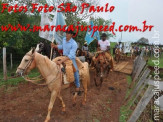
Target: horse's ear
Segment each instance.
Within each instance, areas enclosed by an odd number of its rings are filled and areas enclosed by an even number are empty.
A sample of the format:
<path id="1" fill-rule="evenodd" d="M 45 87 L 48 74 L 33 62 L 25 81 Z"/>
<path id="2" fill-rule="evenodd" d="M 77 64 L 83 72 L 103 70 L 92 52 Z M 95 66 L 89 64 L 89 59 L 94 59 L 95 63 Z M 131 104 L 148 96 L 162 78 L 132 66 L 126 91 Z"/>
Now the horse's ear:
<path id="1" fill-rule="evenodd" d="M 33 46 L 32 51 L 32 55 L 35 51 L 35 48 Z"/>

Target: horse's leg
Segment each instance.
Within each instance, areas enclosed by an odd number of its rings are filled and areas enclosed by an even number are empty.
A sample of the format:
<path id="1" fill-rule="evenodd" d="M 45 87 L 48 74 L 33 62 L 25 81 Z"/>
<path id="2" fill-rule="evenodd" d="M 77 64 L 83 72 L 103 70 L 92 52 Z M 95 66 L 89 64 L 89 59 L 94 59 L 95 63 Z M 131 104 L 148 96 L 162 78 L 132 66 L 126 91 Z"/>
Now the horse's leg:
<path id="1" fill-rule="evenodd" d="M 101 68 L 101 72 L 100 81 L 100 88 L 102 85 L 104 75 L 104 71 L 103 62 L 100 63 Z"/>
<path id="2" fill-rule="evenodd" d="M 50 119 L 50 114 L 52 110 L 54 103 L 55 100 L 57 96 L 57 93 L 54 89 L 51 93 L 50 103 L 49 104 L 48 108 L 48 112 L 45 122 L 48 122 Z"/>
<path id="3" fill-rule="evenodd" d="M 110 62 L 111 69 L 113 70 L 114 68 L 114 62 L 112 56 L 109 62 Z"/>
<path id="4" fill-rule="evenodd" d="M 118 54 L 117 63 L 119 63 L 120 58 L 120 54 L 119 56 Z"/>
<path id="5" fill-rule="evenodd" d="M 82 84 L 84 89 L 84 98 L 82 102 L 82 105 L 85 105 L 86 104 L 87 90 L 87 86 L 88 88 L 87 84 L 89 83 L 87 83 L 89 79 L 89 77 L 84 77 L 87 75 L 83 76 L 82 80 Z M 84 75 L 83 73 L 82 75 Z"/>
<path id="6" fill-rule="evenodd" d="M 58 93 L 58 98 L 59 98 L 62 104 L 62 112 L 64 113 L 66 111 L 65 108 L 66 106 L 61 95 L 59 94 Z"/>
<path id="7" fill-rule="evenodd" d="M 90 66 L 93 67 L 95 67 L 96 62 L 95 61 L 95 57 L 92 57 L 91 64 Z"/>
<path id="8" fill-rule="evenodd" d="M 77 94 L 79 93 L 75 92 L 73 98 L 73 106 L 77 105 L 76 104 L 76 102 Z"/>
<path id="9" fill-rule="evenodd" d="M 94 81 L 97 88 L 98 85 L 97 85 L 97 81 L 96 81 L 97 79 L 96 78 L 97 77 L 97 67 L 95 68 L 95 71 L 94 71 Z M 97 66 L 97 65 L 96 65 Z"/>

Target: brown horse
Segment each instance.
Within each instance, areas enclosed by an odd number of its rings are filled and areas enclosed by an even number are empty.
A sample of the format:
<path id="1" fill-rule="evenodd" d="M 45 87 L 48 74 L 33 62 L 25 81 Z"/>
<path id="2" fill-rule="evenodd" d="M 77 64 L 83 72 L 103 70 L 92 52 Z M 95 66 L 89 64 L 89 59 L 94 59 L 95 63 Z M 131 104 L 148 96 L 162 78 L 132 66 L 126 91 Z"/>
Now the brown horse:
<path id="1" fill-rule="evenodd" d="M 29 73 L 32 69 L 36 67 L 39 71 L 42 76 L 45 80 L 46 84 L 51 92 L 51 96 L 50 101 L 48 108 L 48 113 L 45 122 L 48 122 L 50 119 L 50 114 L 52 110 L 54 102 L 55 102 L 57 96 L 59 98 L 62 104 L 62 112 L 65 112 L 65 108 L 66 106 L 64 102 L 60 93 L 62 89 L 64 89 L 68 85 L 63 85 L 62 78 L 61 65 L 57 65 L 57 64 L 46 57 L 34 51 L 36 50 L 34 49 L 30 51 L 23 57 L 23 58 L 16 72 L 17 74 L 21 74 L 23 76 Z M 81 69 L 79 69 L 79 72 L 83 87 L 84 87 L 84 98 L 82 104 L 84 105 L 86 101 L 87 89 L 88 86 L 90 81 L 89 74 L 88 63 L 86 62 L 82 64 L 84 64 L 84 67 Z M 76 103 L 77 92 L 73 97 L 73 102 Z M 70 86 L 69 84 L 68 86 Z"/>
<path id="2" fill-rule="evenodd" d="M 118 47 L 115 51 L 115 59 L 118 64 L 121 59 L 126 60 L 124 59 L 128 56 L 122 52 L 121 52 L 119 48 Z"/>
<path id="3" fill-rule="evenodd" d="M 79 47 L 76 52 L 77 56 L 85 56 L 86 62 L 89 62 L 87 63 L 91 64 L 92 58 L 94 55 L 93 53 L 81 50 Z"/>
<path id="4" fill-rule="evenodd" d="M 113 61 L 114 63 L 113 58 L 109 52 L 103 51 L 99 51 L 95 54 L 97 55 L 92 58 L 91 66 L 95 67 L 95 72 L 94 77 L 95 85 L 97 86 L 101 86 L 103 81 L 103 78 L 107 76 L 109 74 L 110 68 L 112 71 L 114 66 Z M 96 83 L 98 82 L 100 81 L 100 83 Z"/>

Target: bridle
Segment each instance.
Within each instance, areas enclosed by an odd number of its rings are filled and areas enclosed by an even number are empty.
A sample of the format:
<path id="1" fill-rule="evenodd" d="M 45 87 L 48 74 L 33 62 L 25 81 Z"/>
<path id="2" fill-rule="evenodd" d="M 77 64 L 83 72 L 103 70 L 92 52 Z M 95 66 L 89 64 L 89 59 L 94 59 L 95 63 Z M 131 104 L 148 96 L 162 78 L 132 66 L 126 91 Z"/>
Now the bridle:
<path id="1" fill-rule="evenodd" d="M 19 69 L 23 71 L 22 73 L 21 71 L 21 76 L 27 81 L 28 81 L 37 85 L 43 85 L 41 86 L 47 85 L 51 83 L 53 82 L 51 81 L 54 81 L 60 77 L 58 77 L 60 73 L 61 82 L 62 80 L 62 72 L 59 70 L 61 69 L 60 66 L 57 65 L 57 70 L 58 68 L 57 72 L 58 70 L 56 77 L 51 80 L 50 82 L 41 84 L 36 83 L 36 82 L 44 80 L 46 78 L 43 78 L 36 80 L 36 78 L 31 79 L 27 76 L 23 76 L 24 73 L 27 69 L 32 63 L 34 59 L 35 56 L 34 53 L 32 55 L 27 53 L 25 56 L 27 55 L 31 57 L 31 59 L 25 67 L 25 68 L 18 67 L 17 69 Z M 40 77 L 39 75 L 38 77 Z"/>
<path id="2" fill-rule="evenodd" d="M 31 61 L 30 59 L 27 64 L 24 68 L 20 67 L 16 68 L 22 70 L 24 72 L 21 72 L 21 77 L 23 74 L 24 73 L 25 73 L 27 69 L 32 63 L 34 59 L 34 55 L 35 57 L 34 52 L 32 55 L 27 53 L 25 56 L 26 56 L 26 55 L 31 57 Z"/>

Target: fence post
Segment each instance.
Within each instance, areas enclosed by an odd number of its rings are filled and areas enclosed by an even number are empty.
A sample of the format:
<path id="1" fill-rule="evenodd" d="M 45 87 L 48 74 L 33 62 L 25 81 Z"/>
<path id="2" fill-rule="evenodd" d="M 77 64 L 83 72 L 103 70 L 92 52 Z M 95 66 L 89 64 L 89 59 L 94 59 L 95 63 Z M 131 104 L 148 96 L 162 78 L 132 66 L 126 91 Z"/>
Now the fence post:
<path id="1" fill-rule="evenodd" d="M 154 86 L 148 86 L 148 87 L 143 96 L 139 102 L 135 109 L 130 117 L 127 122 L 136 122 L 139 117 L 143 111 L 146 107 L 149 102 L 153 96 L 153 92 Z"/>
<path id="2" fill-rule="evenodd" d="M 3 47 L 3 69 L 4 79 L 6 82 L 7 78 L 7 71 L 6 58 L 6 49 L 7 48 Z"/>
<path id="3" fill-rule="evenodd" d="M 10 57 L 11 65 L 11 71 L 13 67 L 12 57 L 12 53 L 10 53 Z"/>

